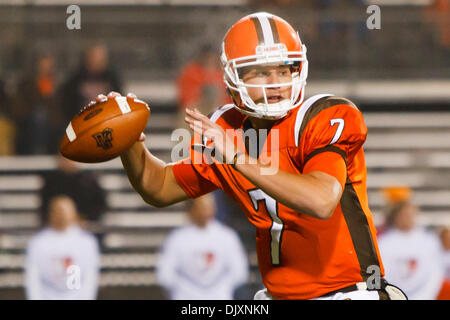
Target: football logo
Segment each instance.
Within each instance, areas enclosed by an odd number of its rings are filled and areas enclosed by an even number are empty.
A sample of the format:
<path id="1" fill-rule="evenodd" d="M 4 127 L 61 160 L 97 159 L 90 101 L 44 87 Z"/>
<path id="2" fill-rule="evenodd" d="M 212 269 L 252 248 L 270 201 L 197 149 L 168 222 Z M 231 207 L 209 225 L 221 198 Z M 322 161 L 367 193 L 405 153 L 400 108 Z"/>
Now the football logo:
<path id="1" fill-rule="evenodd" d="M 113 140 L 112 133 L 113 130 L 109 128 L 105 128 L 102 132 L 95 133 L 95 134 L 91 136 L 96 140 L 97 144 L 97 146 L 102 148 L 105 150 L 109 149 L 113 146 L 112 145 L 111 141 Z"/>

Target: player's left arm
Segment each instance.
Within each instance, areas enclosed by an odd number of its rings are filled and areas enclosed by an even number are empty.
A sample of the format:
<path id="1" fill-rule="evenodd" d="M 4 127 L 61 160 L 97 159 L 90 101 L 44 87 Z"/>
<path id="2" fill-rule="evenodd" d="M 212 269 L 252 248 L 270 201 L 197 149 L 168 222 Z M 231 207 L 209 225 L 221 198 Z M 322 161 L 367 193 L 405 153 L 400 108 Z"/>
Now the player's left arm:
<path id="1" fill-rule="evenodd" d="M 267 194 L 286 206 L 298 212 L 320 219 L 326 219 L 330 218 L 338 204 L 343 192 L 343 188 L 339 180 L 333 176 L 321 171 L 313 171 L 306 174 L 299 175 L 280 170 L 275 174 L 270 176 L 266 175 L 262 176 L 258 172 L 263 165 L 259 164 L 254 165 L 248 163 L 237 164 L 235 168 L 254 184 L 260 188 Z M 342 162 L 338 158 L 336 162 Z M 242 156 L 249 158 L 246 154 Z M 342 169 L 345 170 L 345 164 Z"/>
<path id="2" fill-rule="evenodd" d="M 298 212 L 320 219 L 326 219 L 330 218 L 338 204 L 343 192 L 343 182 L 334 176 L 319 170 L 315 170 L 302 174 L 296 174 L 284 171 L 280 169 L 273 175 L 261 175 L 261 170 L 268 166 L 260 163 L 254 164 L 251 163 L 248 155 L 241 154 L 240 158 L 245 157 L 244 161 L 238 158 L 235 168 L 248 179 L 271 197 L 288 207 Z M 331 161 L 330 165 L 338 169 L 337 175 L 346 176 L 346 166 L 344 160 L 338 157 L 330 157 Z"/>
<path id="3" fill-rule="evenodd" d="M 329 119 L 322 114 L 308 125 L 305 134 L 310 137 L 304 147 L 305 151 L 305 157 L 303 174 L 295 174 L 278 169 L 273 175 L 266 175 L 260 174 L 271 165 L 257 162 L 246 154 L 236 152 L 234 144 L 221 132 L 221 128 L 217 125 L 209 122 L 208 118 L 200 115 L 194 111 L 189 111 L 191 116 L 197 120 L 192 123 L 192 128 L 213 141 L 214 145 L 224 156 L 227 163 L 233 163 L 233 157 L 235 161 L 235 169 L 270 196 L 286 206 L 298 212 L 320 219 L 327 219 L 331 217 L 341 198 L 347 175 L 346 156 L 351 150 L 360 147 L 365 137 L 364 129 L 359 132 L 341 132 L 342 138 L 333 141 L 336 136 L 337 126 L 330 125 Z M 362 117 L 357 109 L 348 106 L 343 114 L 339 114 L 339 119 L 345 118 L 344 121 L 362 121 Z M 331 110 L 327 110 L 332 118 L 337 117 Z M 354 125 L 350 131 L 357 130 Z"/>

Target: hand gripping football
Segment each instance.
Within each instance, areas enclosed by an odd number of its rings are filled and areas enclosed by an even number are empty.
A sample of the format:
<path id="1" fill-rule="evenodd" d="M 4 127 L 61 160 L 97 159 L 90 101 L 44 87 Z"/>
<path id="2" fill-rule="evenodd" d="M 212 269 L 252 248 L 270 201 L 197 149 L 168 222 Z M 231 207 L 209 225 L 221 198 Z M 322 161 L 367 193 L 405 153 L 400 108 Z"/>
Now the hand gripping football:
<path id="1" fill-rule="evenodd" d="M 60 146 L 60 153 L 67 158 L 75 161 L 89 163 L 104 162 L 119 156 L 122 152 L 131 147 L 138 139 L 145 128 L 150 114 L 150 110 L 147 104 L 140 100 L 129 97 L 119 96 L 115 97 L 109 97 L 103 102 L 94 104 L 93 106 L 84 108 L 74 117 L 68 125 Z"/>

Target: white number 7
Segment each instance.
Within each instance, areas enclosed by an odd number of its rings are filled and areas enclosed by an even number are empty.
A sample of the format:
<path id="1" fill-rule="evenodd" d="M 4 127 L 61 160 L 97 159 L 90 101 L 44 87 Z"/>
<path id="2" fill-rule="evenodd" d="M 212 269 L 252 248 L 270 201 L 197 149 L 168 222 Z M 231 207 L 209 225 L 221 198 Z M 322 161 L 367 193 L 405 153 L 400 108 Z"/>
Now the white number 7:
<path id="1" fill-rule="evenodd" d="M 330 141 L 330 145 L 336 143 L 339 139 L 340 138 L 344 128 L 345 123 L 344 119 L 339 118 L 337 119 L 331 119 L 330 122 L 331 126 L 334 126 L 337 122 L 338 124 L 338 126 L 335 134 L 331 142 Z"/>
<path id="2" fill-rule="evenodd" d="M 264 201 L 267 211 L 272 221 L 272 224 L 270 230 L 271 239 L 270 248 L 272 264 L 275 265 L 279 265 L 280 261 L 281 239 L 284 228 L 283 222 L 278 215 L 278 205 L 276 200 L 272 198 L 260 189 L 254 189 L 248 191 L 254 207 L 255 211 L 259 211 L 258 201 Z"/>

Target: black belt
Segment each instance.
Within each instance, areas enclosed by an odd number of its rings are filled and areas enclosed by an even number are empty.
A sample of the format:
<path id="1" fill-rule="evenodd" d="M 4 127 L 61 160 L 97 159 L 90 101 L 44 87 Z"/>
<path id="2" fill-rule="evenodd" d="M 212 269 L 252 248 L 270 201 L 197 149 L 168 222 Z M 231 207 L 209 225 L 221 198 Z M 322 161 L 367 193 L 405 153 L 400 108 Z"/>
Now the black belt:
<path id="1" fill-rule="evenodd" d="M 346 293 L 359 290 L 356 284 L 354 284 L 347 287 L 342 288 L 334 291 L 329 292 L 319 297 L 324 297 L 333 295 L 339 293 Z"/>

